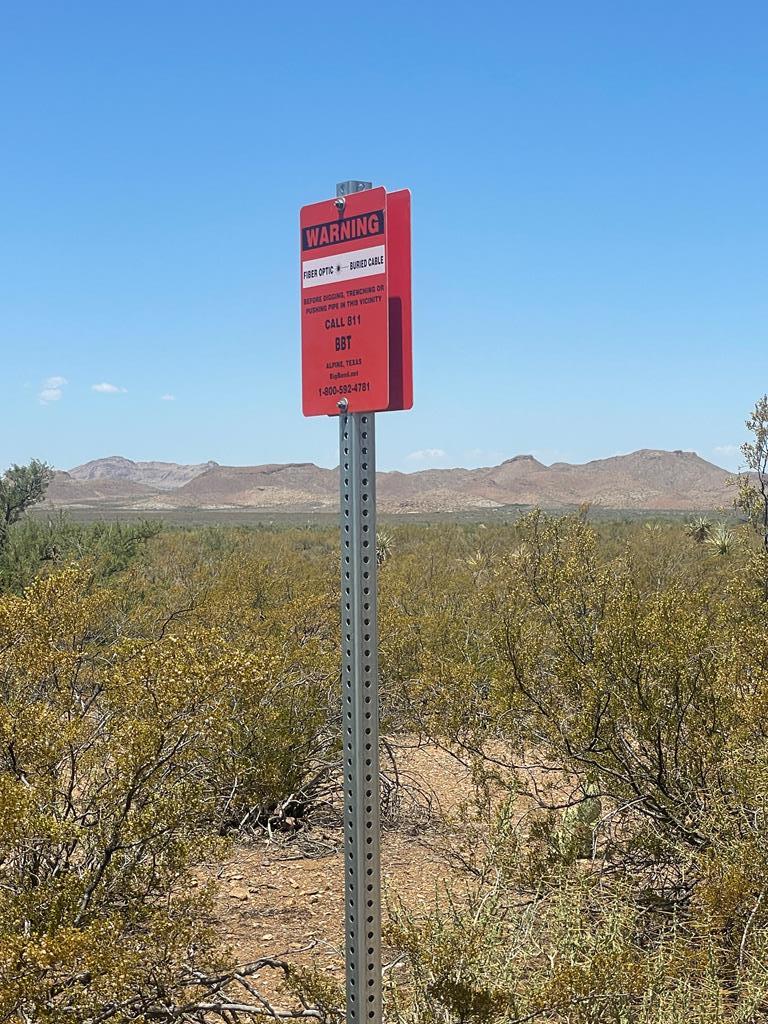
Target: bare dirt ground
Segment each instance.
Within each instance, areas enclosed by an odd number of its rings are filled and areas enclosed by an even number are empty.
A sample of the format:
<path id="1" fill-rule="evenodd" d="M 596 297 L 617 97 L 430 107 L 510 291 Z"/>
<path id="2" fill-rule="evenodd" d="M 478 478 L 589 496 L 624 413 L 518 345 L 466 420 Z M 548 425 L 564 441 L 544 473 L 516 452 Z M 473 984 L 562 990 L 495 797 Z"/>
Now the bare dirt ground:
<path id="1" fill-rule="evenodd" d="M 344 926 L 343 829 L 334 821 L 311 825 L 291 840 L 258 841 L 236 846 L 228 860 L 214 870 L 220 888 L 215 907 L 216 925 L 225 944 L 241 964 L 266 956 L 275 956 L 300 966 L 313 967 L 339 982 L 344 982 Z M 403 786 L 400 804 L 384 823 L 381 852 L 384 916 L 386 921 L 388 900 L 396 899 L 411 912 L 426 909 L 454 877 L 453 838 L 460 833 L 461 804 L 472 796 L 468 771 L 447 753 L 428 745 L 397 750 L 397 766 Z M 276 976 L 267 972 L 255 982 L 267 997 L 286 1004 Z"/>

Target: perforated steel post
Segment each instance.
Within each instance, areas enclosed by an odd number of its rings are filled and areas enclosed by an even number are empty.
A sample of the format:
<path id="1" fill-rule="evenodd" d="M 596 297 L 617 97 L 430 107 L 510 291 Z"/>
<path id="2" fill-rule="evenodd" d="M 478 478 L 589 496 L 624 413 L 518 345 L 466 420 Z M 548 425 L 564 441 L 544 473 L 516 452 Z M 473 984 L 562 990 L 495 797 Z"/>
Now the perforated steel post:
<path id="1" fill-rule="evenodd" d="M 347 1024 L 379 1024 L 382 1016 L 381 977 L 380 843 L 378 718 L 377 587 L 375 466 L 375 425 L 373 413 L 346 413 L 345 403 L 340 403 L 340 462 L 342 609 L 342 678 L 345 817 L 345 885 L 347 1004 Z"/>

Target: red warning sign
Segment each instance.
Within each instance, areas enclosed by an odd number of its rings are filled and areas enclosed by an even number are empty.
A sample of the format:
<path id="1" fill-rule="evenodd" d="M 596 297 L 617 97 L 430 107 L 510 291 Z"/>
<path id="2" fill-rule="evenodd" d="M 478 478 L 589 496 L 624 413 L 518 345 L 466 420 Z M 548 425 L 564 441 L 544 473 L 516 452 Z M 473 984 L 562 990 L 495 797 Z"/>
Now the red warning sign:
<path id="1" fill-rule="evenodd" d="M 349 412 L 386 410 L 389 405 L 390 384 L 389 313 L 387 263 L 387 196 L 383 187 L 347 195 L 343 204 L 328 200 L 301 208 L 301 296 L 303 413 L 308 416 L 339 413 L 339 401 L 346 398 Z"/>

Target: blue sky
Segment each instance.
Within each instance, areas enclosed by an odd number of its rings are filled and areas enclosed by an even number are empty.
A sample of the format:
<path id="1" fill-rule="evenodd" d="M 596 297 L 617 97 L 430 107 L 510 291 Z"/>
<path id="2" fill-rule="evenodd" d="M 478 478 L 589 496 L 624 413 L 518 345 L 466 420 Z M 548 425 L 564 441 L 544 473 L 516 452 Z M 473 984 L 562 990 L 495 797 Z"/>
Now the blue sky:
<path id="1" fill-rule="evenodd" d="M 764 2 L 667 0 L 500 3 L 272 4 L 226 0 L 58 2 L 6 0 L 0 6 L 0 348 L 1 466 L 36 456 L 63 467 L 108 454 L 186 462 L 337 461 L 335 424 L 300 415 L 297 209 L 332 194 L 337 180 L 356 177 L 413 191 L 415 408 L 378 417 L 381 468 L 490 464 L 524 451 L 550 461 L 584 461 L 644 447 L 686 448 L 733 468 L 746 414 L 768 385 L 768 131 L 768 7 Z"/>

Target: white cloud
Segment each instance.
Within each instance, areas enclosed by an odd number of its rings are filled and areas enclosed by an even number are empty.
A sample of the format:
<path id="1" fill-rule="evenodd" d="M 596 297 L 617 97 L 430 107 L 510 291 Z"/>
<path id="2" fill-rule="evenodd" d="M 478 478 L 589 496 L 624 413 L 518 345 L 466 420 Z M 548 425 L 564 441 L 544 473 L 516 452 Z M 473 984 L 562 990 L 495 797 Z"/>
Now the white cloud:
<path id="1" fill-rule="evenodd" d="M 43 381 L 41 389 L 38 394 L 38 398 L 41 404 L 48 404 L 52 402 L 59 401 L 63 395 L 63 389 L 67 383 L 67 379 L 62 376 L 55 375 L 47 378 Z"/>
<path id="2" fill-rule="evenodd" d="M 168 393 L 161 395 L 161 400 L 164 401 L 170 402 L 171 401 L 175 401 L 175 395 Z"/>
<path id="3" fill-rule="evenodd" d="M 92 385 L 92 390 L 99 393 L 111 394 L 122 393 L 126 393 L 127 389 L 105 382 Z"/>
<path id="4" fill-rule="evenodd" d="M 713 452 L 714 454 L 727 457 L 732 457 L 740 453 L 740 446 L 733 444 L 724 444 L 713 447 Z"/>
<path id="5" fill-rule="evenodd" d="M 60 400 L 63 393 L 62 389 L 58 388 L 43 388 L 39 393 L 39 399 L 44 404 L 51 402 Z"/>
<path id="6" fill-rule="evenodd" d="M 410 461 L 420 462 L 445 458 L 447 453 L 443 450 L 438 448 L 429 448 L 412 452 L 405 457 Z"/>

